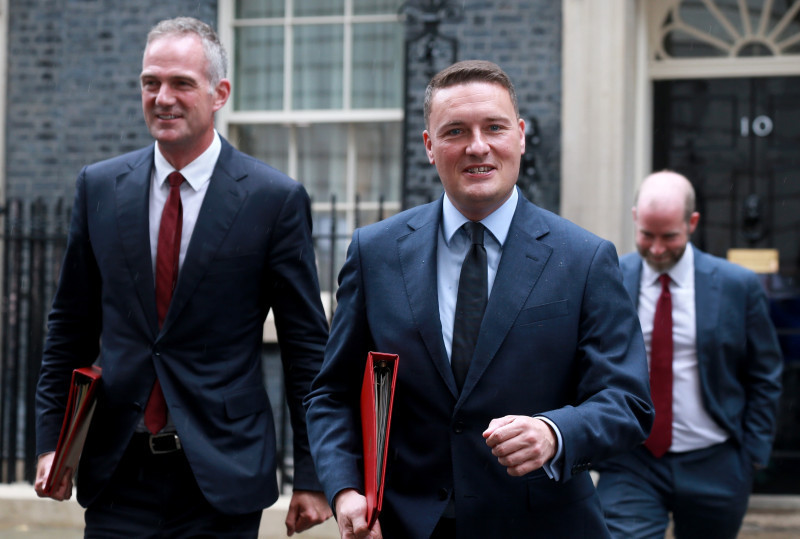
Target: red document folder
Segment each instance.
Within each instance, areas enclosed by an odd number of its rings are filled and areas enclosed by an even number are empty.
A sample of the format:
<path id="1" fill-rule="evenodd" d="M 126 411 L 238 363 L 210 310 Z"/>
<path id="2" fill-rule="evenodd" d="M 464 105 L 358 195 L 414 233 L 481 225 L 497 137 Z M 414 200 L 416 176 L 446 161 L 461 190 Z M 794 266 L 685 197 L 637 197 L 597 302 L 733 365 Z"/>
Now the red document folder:
<path id="1" fill-rule="evenodd" d="M 367 502 L 367 518 L 370 527 L 375 523 L 382 507 L 385 474 L 392 409 L 399 357 L 395 354 L 369 352 L 365 369 L 360 401 L 364 460 L 364 473 L 365 479 L 364 492 Z"/>
<path id="2" fill-rule="evenodd" d="M 45 493 L 50 494 L 54 487 L 59 484 L 68 469 L 75 470 L 77 466 L 96 405 L 96 390 L 101 378 L 101 369 L 98 365 L 73 370 L 66 411 L 55 453 L 52 466 L 44 488 Z"/>

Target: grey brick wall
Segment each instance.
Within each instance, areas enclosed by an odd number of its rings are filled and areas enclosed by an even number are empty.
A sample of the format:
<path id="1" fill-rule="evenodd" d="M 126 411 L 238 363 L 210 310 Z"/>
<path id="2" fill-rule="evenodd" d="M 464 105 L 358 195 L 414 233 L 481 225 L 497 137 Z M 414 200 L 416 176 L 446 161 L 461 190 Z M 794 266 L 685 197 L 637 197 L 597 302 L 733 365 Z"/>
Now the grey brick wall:
<path id="1" fill-rule="evenodd" d="M 537 204 L 554 211 L 558 209 L 560 176 L 561 42 L 561 3 L 550 0 L 465 0 L 451 3 L 463 6 L 461 21 L 441 23 L 439 32 L 458 41 L 456 60 L 485 59 L 499 64 L 511 77 L 517 90 L 521 114 L 526 120 L 535 117 L 540 131 L 537 142 L 530 139 L 525 158 L 535 161 L 536 175 L 523 174 L 518 182 L 527 196 Z M 425 57 L 424 41 L 411 42 L 407 59 L 409 92 L 406 107 L 407 137 L 406 142 L 404 206 L 410 207 L 438 197 L 442 189 L 434 168 L 427 161 L 421 137 L 424 126 L 422 107 L 424 88 L 431 75 L 449 64 L 451 50 L 446 42 L 440 41 L 433 50 L 434 68 L 432 72 Z M 423 27 L 409 18 L 407 36 L 416 36 Z"/>
<path id="2" fill-rule="evenodd" d="M 152 141 L 143 124 L 138 78 L 145 37 L 151 26 L 161 19 L 188 14 L 217 26 L 216 0 L 172 0 L 168 2 L 148 0 L 27 0 L 9 2 L 8 58 L 6 196 L 30 199 L 43 196 L 47 201 L 65 196 L 70 203 L 77 174 L 83 165 L 144 146 Z"/>
<path id="3" fill-rule="evenodd" d="M 77 171 L 86 164 L 137 148 L 151 142 L 141 116 L 138 81 L 144 37 L 149 28 L 160 19 L 181 15 L 193 15 L 216 26 L 217 0 L 173 0 L 169 2 L 118 0 L 32 0 L 9 3 L 6 196 L 30 199 L 41 196 L 46 198 L 71 197 Z M 470 0 L 454 3 L 463 9 L 461 21 L 444 20 L 440 33 L 457 41 L 456 59 L 483 58 L 497 62 L 510 74 L 518 90 L 521 112 L 526 119 L 535 118 L 540 131 L 538 144 L 530 144 L 526 156 L 535 162 L 535 175 L 523 174 L 519 183 L 530 198 L 548 209 L 557 209 L 559 197 L 561 74 L 561 3 L 548 0 Z M 451 62 L 453 51 L 449 42 L 439 41 L 432 51 L 432 68 L 426 59 L 424 40 L 411 41 L 408 53 L 408 86 L 404 205 L 412 206 L 437 197 L 442 189 L 434 168 L 428 164 L 422 143 L 422 94 L 431 75 Z M 408 20 L 408 36 L 421 32 L 421 22 Z"/>

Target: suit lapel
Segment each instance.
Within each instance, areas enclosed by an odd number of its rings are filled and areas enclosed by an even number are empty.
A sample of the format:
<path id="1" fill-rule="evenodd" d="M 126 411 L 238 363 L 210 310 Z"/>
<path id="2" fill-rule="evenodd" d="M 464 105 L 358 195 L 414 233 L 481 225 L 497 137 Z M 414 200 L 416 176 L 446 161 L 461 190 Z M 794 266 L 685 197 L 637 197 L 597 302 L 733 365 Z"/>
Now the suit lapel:
<path id="1" fill-rule="evenodd" d="M 246 197 L 245 193 L 237 182 L 247 174 L 233 170 L 232 147 L 223 139 L 223 146 L 206 192 L 178 279 L 162 331 L 166 331 L 183 309 L 200 281 L 205 274 L 211 261 L 227 234 Z"/>
<path id="2" fill-rule="evenodd" d="M 623 283 L 636 308 L 638 309 L 638 304 L 642 265 L 642 260 L 640 256 L 633 256 L 623 262 L 621 269 L 623 276 Z"/>
<path id="3" fill-rule="evenodd" d="M 702 377 L 704 373 L 703 365 L 704 350 L 712 350 L 714 346 L 714 337 L 717 333 L 717 324 L 719 319 L 720 299 L 721 295 L 719 291 L 720 284 L 716 274 L 716 270 L 708 264 L 704 263 L 704 259 L 707 255 L 692 247 L 694 251 L 695 295 L 695 306 L 697 353 L 699 369 Z"/>
<path id="4" fill-rule="evenodd" d="M 116 179 L 116 205 L 118 228 L 121 246 L 133 282 L 146 319 L 154 335 L 159 331 L 156 311 L 152 257 L 150 249 L 149 224 L 149 191 L 153 158 L 153 146 L 148 150 L 143 151 L 140 159 L 132 162 L 130 171 L 119 175 Z"/>
<path id="5" fill-rule="evenodd" d="M 409 232 L 398 238 L 397 245 L 400 267 L 412 315 L 431 359 L 453 395 L 457 397 L 458 393 L 443 341 L 437 290 L 437 253 L 438 235 L 441 216 L 442 198 L 437 202 L 423 207 L 408 222 Z M 432 283 L 431 287 L 424 283 Z"/>
<path id="6" fill-rule="evenodd" d="M 520 311 L 532 292 L 552 252 L 552 248 L 537 240 L 550 231 L 547 225 L 540 217 L 535 206 L 520 196 L 503 250 L 497 272 L 479 334 L 474 355 L 462 391 L 462 397 L 469 393 L 483 374 L 505 339 Z"/>

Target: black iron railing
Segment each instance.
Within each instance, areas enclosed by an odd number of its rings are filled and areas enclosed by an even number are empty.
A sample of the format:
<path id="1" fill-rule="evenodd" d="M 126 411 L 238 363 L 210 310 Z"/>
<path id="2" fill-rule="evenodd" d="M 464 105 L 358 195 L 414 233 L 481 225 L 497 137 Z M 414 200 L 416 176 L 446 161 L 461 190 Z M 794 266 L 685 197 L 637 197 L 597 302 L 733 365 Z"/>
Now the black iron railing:
<path id="1" fill-rule="evenodd" d="M 62 199 L 48 206 L 41 198 L 31 202 L 8 200 L 3 214 L 2 273 L 2 351 L 0 361 L 0 483 L 11 483 L 22 481 L 33 482 L 35 478 L 35 413 L 34 396 L 46 330 L 46 321 L 56 286 L 65 247 L 69 222 L 69 208 Z M 331 315 L 335 307 L 336 276 L 343 262 L 343 254 L 352 232 L 336 218 L 324 219 L 315 216 L 314 241 L 327 312 Z M 264 358 L 269 390 L 277 411 L 281 484 L 284 488 L 290 486 L 292 474 L 292 443 L 288 415 L 285 411 L 281 365 L 276 346 L 265 342 Z M 360 210 L 361 203 L 356 199 L 353 219 L 356 227 L 384 217 L 384 205 L 381 198 L 375 212 L 374 203 L 369 213 Z M 343 207 L 333 197 L 323 213 L 336 217 Z"/>

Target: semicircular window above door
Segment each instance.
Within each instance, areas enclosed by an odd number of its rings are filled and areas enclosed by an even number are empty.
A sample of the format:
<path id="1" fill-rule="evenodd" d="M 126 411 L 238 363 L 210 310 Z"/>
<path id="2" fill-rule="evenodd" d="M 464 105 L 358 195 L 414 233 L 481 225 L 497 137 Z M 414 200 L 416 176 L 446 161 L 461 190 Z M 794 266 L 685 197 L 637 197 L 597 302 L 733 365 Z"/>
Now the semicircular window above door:
<path id="1" fill-rule="evenodd" d="M 800 54 L 800 0 L 685 0 L 676 2 L 661 2 L 653 51 L 654 59 L 683 58 L 776 56 Z"/>

